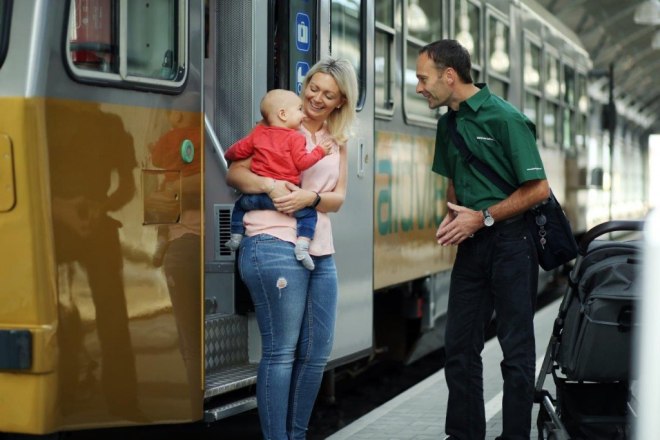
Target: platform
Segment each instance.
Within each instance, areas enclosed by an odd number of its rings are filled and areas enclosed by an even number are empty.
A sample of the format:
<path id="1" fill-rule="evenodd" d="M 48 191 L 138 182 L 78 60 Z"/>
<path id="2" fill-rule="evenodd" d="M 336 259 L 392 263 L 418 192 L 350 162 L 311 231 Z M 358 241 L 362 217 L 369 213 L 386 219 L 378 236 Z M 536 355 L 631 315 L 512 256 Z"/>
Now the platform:
<path id="1" fill-rule="evenodd" d="M 434 440 L 443 439 L 445 435 L 444 426 L 448 390 L 443 370 L 440 371 L 411 388 L 332 435 L 327 440 L 406 440 L 410 439 L 421 440 Z M 484 395 L 487 424 L 486 440 L 492 440 L 501 434 L 502 424 L 501 414 L 502 382 L 499 365 L 503 357 L 496 337 L 487 342 L 482 353 L 484 368 Z M 537 356 L 536 369 L 539 372 L 546 350 L 554 320 L 557 315 L 561 299 L 558 299 L 537 312 L 534 320 L 535 324 L 536 352 Z M 535 438 L 537 434 L 535 423 L 539 405 L 535 403 L 533 412 L 531 437 Z M 544 387 L 554 394 L 554 385 L 551 378 L 547 378 Z"/>

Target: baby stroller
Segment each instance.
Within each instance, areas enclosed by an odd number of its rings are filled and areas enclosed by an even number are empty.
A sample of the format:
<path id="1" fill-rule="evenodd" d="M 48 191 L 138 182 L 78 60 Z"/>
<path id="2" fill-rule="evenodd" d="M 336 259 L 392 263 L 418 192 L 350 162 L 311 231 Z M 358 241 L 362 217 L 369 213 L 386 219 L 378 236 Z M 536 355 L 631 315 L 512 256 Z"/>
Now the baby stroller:
<path id="1" fill-rule="evenodd" d="M 638 295 L 636 284 L 641 243 L 637 241 L 594 240 L 603 234 L 619 231 L 640 231 L 643 227 L 642 221 L 611 221 L 599 225 L 588 231 L 580 241 L 579 252 L 569 276 L 568 287 L 562 301 L 536 385 L 535 400 L 540 406 L 537 424 L 540 439 L 568 440 L 587 439 L 625 439 L 629 436 L 627 426 L 627 406 L 628 402 L 632 319 Z M 543 388 L 546 375 L 552 375 L 556 391 L 556 398 Z"/>

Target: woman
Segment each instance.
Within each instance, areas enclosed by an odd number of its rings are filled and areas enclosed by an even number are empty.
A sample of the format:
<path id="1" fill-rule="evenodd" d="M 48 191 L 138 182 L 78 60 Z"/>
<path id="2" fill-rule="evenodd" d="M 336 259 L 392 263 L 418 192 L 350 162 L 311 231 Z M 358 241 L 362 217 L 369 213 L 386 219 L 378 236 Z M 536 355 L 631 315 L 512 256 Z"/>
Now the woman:
<path id="1" fill-rule="evenodd" d="M 240 274 L 251 294 L 262 339 L 262 358 L 258 369 L 257 396 L 262 431 L 266 440 L 304 439 L 311 413 L 333 342 L 337 297 L 337 276 L 333 255 L 334 251 L 330 221 L 326 213 L 338 211 L 345 200 L 347 180 L 347 136 L 355 116 L 357 97 L 357 82 L 353 66 L 347 60 L 323 59 L 310 69 L 303 83 L 302 95 L 305 118 L 301 131 L 306 137 L 309 150 L 330 136 L 336 140 L 339 153 L 328 155 L 303 173 L 301 187 L 253 174 L 249 169 L 249 160 L 232 163 L 227 178 L 228 183 L 244 193 L 269 193 L 278 211 L 250 211 L 245 216 L 246 237 L 241 243 L 238 265 Z M 289 214 L 311 205 L 319 211 L 316 231 L 309 250 L 315 265 L 314 271 L 306 270 L 294 256 L 293 249 L 296 238 L 296 219 Z"/>

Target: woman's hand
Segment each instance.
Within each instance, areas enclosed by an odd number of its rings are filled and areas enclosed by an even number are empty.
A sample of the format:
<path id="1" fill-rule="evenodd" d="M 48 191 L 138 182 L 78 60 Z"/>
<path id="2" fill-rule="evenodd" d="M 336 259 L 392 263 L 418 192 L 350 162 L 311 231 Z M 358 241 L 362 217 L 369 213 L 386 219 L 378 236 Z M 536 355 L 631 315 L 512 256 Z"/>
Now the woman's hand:
<path id="1" fill-rule="evenodd" d="M 286 187 L 290 192 L 289 194 L 278 197 L 274 197 L 273 200 L 274 204 L 278 211 L 287 214 L 292 214 L 296 211 L 310 206 L 316 198 L 316 193 L 312 191 L 304 190 L 289 182 L 286 182 Z"/>
<path id="2" fill-rule="evenodd" d="M 276 199 L 287 195 L 291 193 L 291 190 L 286 186 L 290 184 L 286 181 L 280 180 L 273 180 L 273 184 L 272 189 L 268 193 L 269 197 L 274 201 Z"/>

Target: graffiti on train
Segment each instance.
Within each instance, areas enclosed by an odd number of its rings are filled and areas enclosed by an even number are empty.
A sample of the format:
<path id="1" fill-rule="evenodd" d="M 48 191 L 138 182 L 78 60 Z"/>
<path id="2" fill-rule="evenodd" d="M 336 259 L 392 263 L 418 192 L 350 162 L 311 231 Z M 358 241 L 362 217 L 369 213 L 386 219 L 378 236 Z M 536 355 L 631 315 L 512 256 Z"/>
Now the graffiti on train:
<path id="1" fill-rule="evenodd" d="M 455 254 L 455 248 L 438 246 L 434 237 L 437 228 L 446 212 L 446 180 L 431 171 L 434 149 L 434 139 L 429 137 L 421 137 L 389 132 L 376 132 L 376 161 L 374 241 L 374 287 L 378 289 L 414 279 L 450 268 Z"/>
<path id="2" fill-rule="evenodd" d="M 435 229 L 440 223 L 446 211 L 445 195 L 446 191 L 446 180 L 431 171 L 434 148 L 434 140 L 429 138 L 408 136 L 396 133 L 377 132 L 376 197 L 376 225 L 378 235 L 385 235 L 409 232 L 415 229 Z"/>

